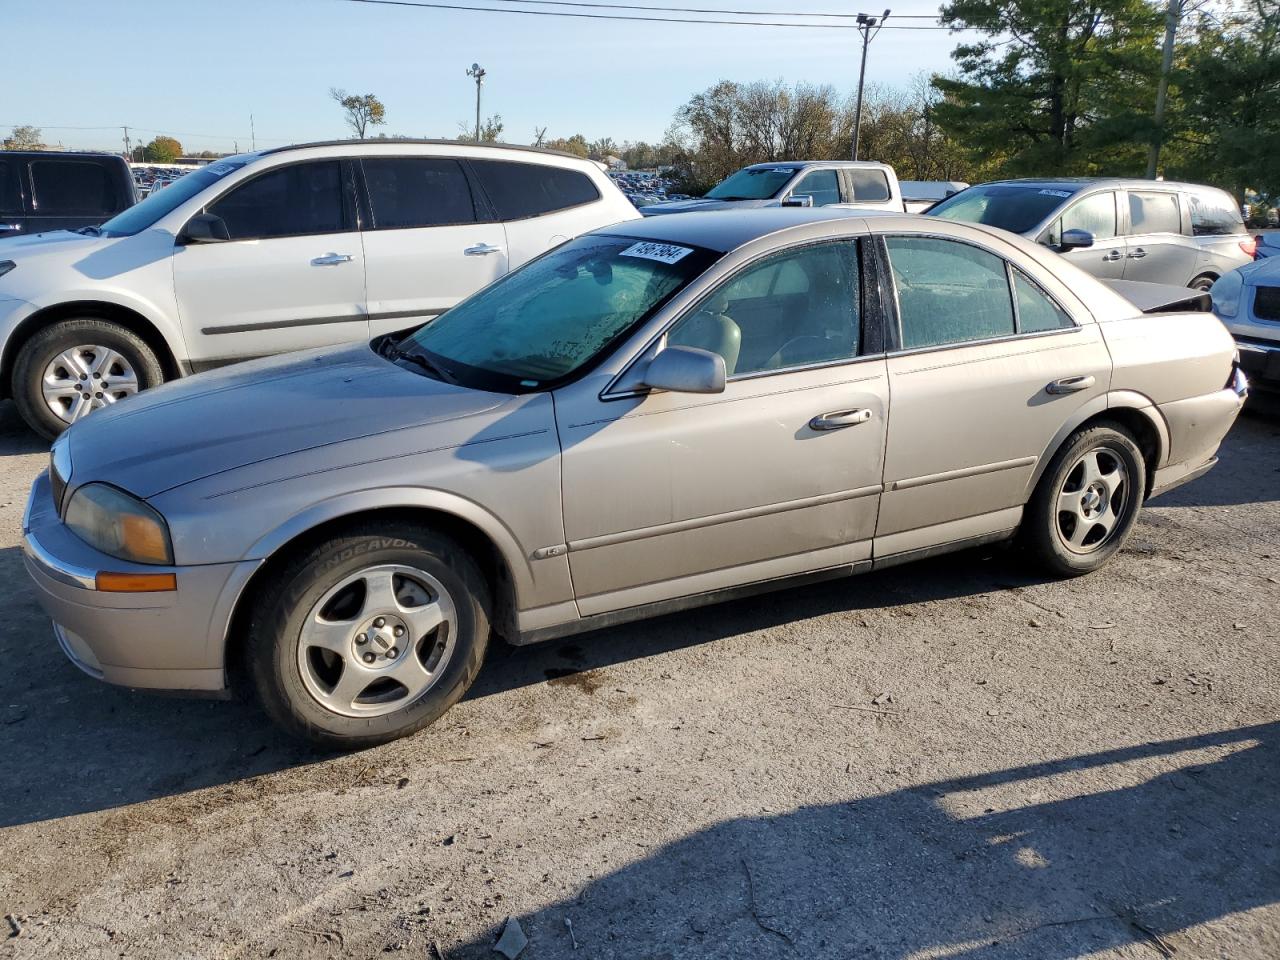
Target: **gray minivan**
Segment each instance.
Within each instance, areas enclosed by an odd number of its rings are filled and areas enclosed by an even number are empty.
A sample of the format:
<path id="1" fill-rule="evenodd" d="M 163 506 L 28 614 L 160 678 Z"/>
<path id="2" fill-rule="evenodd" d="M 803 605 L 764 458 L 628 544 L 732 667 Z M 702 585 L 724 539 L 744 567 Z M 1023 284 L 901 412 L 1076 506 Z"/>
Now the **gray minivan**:
<path id="1" fill-rule="evenodd" d="M 1218 277 L 1253 260 L 1253 238 L 1249 236 L 1235 200 L 1224 190 L 1203 185 L 1134 179 L 1063 179 L 1047 180 L 1010 180 L 978 184 L 950 197 L 930 209 L 926 215 L 995 226 L 1021 235 L 1057 250 L 1081 268 L 1099 278 L 1157 282 L 1207 290 Z"/>

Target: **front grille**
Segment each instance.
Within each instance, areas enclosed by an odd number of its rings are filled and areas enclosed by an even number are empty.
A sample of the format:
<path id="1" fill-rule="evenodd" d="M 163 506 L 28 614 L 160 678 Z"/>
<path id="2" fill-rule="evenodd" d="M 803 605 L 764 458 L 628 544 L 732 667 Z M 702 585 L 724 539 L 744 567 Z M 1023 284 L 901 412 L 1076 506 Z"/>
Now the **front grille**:
<path id="1" fill-rule="evenodd" d="M 1257 318 L 1272 321 L 1280 321 L 1280 287 L 1272 286 L 1259 286 L 1256 290 L 1254 306 L 1254 312 Z"/>

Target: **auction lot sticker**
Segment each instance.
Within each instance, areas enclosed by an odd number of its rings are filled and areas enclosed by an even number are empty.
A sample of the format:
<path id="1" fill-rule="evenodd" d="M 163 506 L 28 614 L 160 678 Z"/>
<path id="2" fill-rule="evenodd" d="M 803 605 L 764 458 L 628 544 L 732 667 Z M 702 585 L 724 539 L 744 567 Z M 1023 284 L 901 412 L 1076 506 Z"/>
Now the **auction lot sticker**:
<path id="1" fill-rule="evenodd" d="M 674 264 L 692 252 L 692 248 L 669 244 L 653 242 L 637 242 L 623 251 L 618 255 L 647 259 L 669 264 Z"/>

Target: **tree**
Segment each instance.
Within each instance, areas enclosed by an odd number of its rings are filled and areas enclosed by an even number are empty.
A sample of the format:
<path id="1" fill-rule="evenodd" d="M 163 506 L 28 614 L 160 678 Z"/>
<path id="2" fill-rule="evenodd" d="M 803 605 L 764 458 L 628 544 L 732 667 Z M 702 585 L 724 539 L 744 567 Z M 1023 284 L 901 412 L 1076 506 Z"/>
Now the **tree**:
<path id="1" fill-rule="evenodd" d="M 617 145 L 611 138 L 606 136 L 590 143 L 588 148 L 590 158 L 597 160 L 604 160 L 608 156 L 612 155 L 616 156 L 620 150 Z"/>
<path id="2" fill-rule="evenodd" d="M 143 148 L 143 160 L 152 163 L 171 163 L 184 154 L 182 146 L 176 139 L 166 136 L 157 136 Z"/>
<path id="3" fill-rule="evenodd" d="M 385 107 L 373 93 L 361 95 L 348 95 L 344 89 L 330 88 L 330 96 L 345 112 L 345 121 L 354 133 L 356 139 L 365 139 L 368 127 L 383 125 L 385 121 Z"/>
<path id="4" fill-rule="evenodd" d="M 589 157 L 590 151 L 588 143 L 583 135 L 579 133 L 566 139 L 559 138 L 548 141 L 545 145 L 548 149 L 569 153 L 584 158 Z"/>
<path id="5" fill-rule="evenodd" d="M 4 150 L 45 150 L 45 145 L 42 141 L 40 128 L 28 125 L 13 126 L 10 136 L 4 140 Z"/>
<path id="6" fill-rule="evenodd" d="M 457 139 L 462 142 L 497 143 L 505 126 L 500 114 L 495 114 L 481 122 L 478 140 L 473 126 L 464 122 L 459 122 L 460 135 Z"/>
<path id="7" fill-rule="evenodd" d="M 947 135 L 963 143 L 973 159 L 993 159 L 1001 173 L 1038 175 L 1142 172 L 1147 142 L 1153 132 L 1149 114 L 1159 70 L 1160 13 L 1144 0 L 953 0 L 940 9 L 944 24 L 976 31 L 980 38 L 960 45 L 952 54 L 959 72 L 957 77 L 936 77 L 933 82 L 943 99 L 930 111 Z"/>

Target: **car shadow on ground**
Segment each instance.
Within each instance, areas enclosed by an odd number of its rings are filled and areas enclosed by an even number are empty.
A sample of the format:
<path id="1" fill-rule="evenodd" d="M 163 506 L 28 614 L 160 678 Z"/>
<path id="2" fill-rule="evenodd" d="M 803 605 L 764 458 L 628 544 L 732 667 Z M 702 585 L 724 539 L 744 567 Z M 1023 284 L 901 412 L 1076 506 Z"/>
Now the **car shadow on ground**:
<path id="1" fill-rule="evenodd" d="M 540 958 L 808 957 L 823 958 L 1024 957 L 1059 960 L 1138 943 L 1153 957 L 1174 955 L 1180 930 L 1280 900 L 1280 749 L 1278 724 L 1268 724 L 1078 756 L 773 815 L 729 820 L 693 833 L 593 881 L 567 898 L 517 917 Z M 447 950 L 453 960 L 489 958 L 498 928 Z"/>
<path id="2" fill-rule="evenodd" d="M 0 401 L 0 449 L 7 455 L 21 455 L 45 452 L 49 450 L 50 442 L 39 436 L 21 419 L 16 406 L 12 400 Z M 25 489 L 21 494 L 25 496 Z"/>

